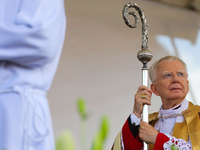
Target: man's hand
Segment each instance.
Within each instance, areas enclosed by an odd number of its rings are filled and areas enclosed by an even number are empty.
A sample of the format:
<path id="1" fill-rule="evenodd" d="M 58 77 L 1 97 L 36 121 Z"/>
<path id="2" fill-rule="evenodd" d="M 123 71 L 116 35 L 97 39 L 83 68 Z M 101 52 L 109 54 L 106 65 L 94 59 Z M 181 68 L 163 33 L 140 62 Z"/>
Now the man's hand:
<path id="1" fill-rule="evenodd" d="M 144 104 L 151 105 L 151 101 L 152 91 L 148 89 L 150 88 L 147 87 L 142 85 L 140 86 L 139 87 L 137 93 L 135 95 L 135 99 L 133 113 L 139 118 L 140 118 L 143 111 L 143 108 Z M 141 97 L 144 96 L 143 98 Z"/>
<path id="2" fill-rule="evenodd" d="M 153 128 L 152 126 L 145 122 L 141 121 L 140 123 L 139 132 L 139 136 L 141 140 L 147 143 L 150 143 L 155 144 L 156 139 L 158 134 L 158 131 Z"/>

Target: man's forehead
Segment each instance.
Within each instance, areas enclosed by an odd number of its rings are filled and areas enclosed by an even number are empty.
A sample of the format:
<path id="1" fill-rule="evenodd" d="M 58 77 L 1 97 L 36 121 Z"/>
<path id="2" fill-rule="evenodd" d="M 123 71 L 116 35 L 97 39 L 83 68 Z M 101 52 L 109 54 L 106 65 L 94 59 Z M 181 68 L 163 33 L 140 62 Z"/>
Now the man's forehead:
<path id="1" fill-rule="evenodd" d="M 175 60 L 171 61 L 164 60 L 160 62 L 157 66 L 157 71 L 160 72 L 168 71 L 168 72 L 172 71 L 176 71 L 176 72 L 180 71 L 184 71 L 185 72 L 186 71 L 184 65 L 179 61 Z"/>
<path id="2" fill-rule="evenodd" d="M 164 60 L 160 62 L 157 66 L 158 67 L 164 68 L 169 67 L 168 65 L 170 65 L 171 67 L 172 64 L 176 64 L 177 66 L 185 68 L 184 67 L 184 66 L 180 61 L 176 60 Z M 173 67 L 174 66 L 172 66 L 172 67 Z"/>

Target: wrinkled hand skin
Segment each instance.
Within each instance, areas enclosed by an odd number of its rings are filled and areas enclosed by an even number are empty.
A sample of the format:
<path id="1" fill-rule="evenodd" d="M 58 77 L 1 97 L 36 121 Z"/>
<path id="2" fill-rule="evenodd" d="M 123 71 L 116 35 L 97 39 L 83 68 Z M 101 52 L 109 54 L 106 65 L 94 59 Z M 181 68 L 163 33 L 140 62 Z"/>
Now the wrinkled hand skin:
<path id="1" fill-rule="evenodd" d="M 151 101 L 152 91 L 148 89 L 150 88 L 147 87 L 142 85 L 140 86 L 139 86 L 138 90 L 135 95 L 135 99 L 134 104 L 133 112 L 138 118 L 142 118 L 141 117 L 143 111 L 143 108 L 144 104 L 151 105 Z M 141 96 L 143 94 L 147 97 L 144 99 L 142 99 Z"/>
<path id="2" fill-rule="evenodd" d="M 156 139 L 158 134 L 158 131 L 153 128 L 152 126 L 145 122 L 141 121 L 140 123 L 139 132 L 139 138 L 143 141 L 147 143 L 150 143 L 155 144 Z"/>

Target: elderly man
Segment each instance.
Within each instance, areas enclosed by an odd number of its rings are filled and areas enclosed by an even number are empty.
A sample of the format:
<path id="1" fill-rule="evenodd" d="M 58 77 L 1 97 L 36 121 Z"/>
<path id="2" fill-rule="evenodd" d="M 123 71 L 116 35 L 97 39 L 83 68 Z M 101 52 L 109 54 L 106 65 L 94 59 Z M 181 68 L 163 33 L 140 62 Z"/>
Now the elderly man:
<path id="1" fill-rule="evenodd" d="M 155 62 L 151 67 L 149 71 L 151 82 L 152 80 L 151 90 L 144 86 L 140 86 L 137 91 L 135 95 L 135 101 L 133 111 L 125 123 L 122 129 L 117 136 L 113 145 L 112 150 L 140 150 L 143 146 L 143 141 L 149 144 L 149 150 L 169 150 L 173 149 L 190 150 L 200 150 L 200 120 L 199 116 L 200 110 L 200 106 L 194 105 L 192 103 L 185 99 L 186 96 L 189 91 L 189 84 L 187 70 L 186 66 L 184 62 L 178 58 L 173 56 L 166 56 Z M 141 121 L 143 108 L 143 104 L 151 105 L 151 99 L 152 93 L 153 93 L 161 98 L 162 104 L 158 112 L 149 115 L 149 124 L 145 122 Z"/>

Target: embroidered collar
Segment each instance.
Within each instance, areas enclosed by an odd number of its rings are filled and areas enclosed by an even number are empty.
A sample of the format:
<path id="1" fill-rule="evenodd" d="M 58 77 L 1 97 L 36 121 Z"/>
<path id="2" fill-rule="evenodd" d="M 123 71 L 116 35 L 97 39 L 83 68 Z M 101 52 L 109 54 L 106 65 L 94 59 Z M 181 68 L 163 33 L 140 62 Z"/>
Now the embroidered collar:
<path id="1" fill-rule="evenodd" d="M 177 114 L 179 114 L 177 113 L 181 114 L 181 112 L 187 109 L 189 105 L 189 101 L 185 99 L 184 99 L 182 103 L 178 105 L 173 107 L 173 108 L 165 110 L 164 110 L 162 106 L 160 107 L 158 117 L 163 116 Z M 184 117 L 180 115 L 177 115 L 177 117 L 176 122 L 178 123 L 179 121 L 179 123 L 183 121 L 184 119 Z"/>

